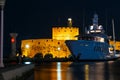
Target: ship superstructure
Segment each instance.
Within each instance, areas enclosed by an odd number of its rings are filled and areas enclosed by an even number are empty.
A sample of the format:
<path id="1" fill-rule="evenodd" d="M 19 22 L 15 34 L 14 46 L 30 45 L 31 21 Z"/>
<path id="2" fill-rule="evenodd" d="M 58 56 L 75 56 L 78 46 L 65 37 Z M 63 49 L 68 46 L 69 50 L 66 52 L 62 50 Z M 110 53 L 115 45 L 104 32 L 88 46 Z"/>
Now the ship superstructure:
<path id="1" fill-rule="evenodd" d="M 98 15 L 96 14 L 95 13 L 93 19 L 93 23 L 90 27 L 89 25 L 89 28 L 86 32 L 86 34 L 78 36 L 75 37 L 78 37 L 78 40 L 66 40 L 66 44 L 71 52 L 72 56 L 73 54 L 74 59 L 83 60 L 106 60 L 111 58 L 115 58 L 113 57 L 109 57 L 108 59 L 108 55 L 110 55 L 109 50 L 109 45 L 108 36 L 106 35 L 102 25 L 98 25 Z"/>

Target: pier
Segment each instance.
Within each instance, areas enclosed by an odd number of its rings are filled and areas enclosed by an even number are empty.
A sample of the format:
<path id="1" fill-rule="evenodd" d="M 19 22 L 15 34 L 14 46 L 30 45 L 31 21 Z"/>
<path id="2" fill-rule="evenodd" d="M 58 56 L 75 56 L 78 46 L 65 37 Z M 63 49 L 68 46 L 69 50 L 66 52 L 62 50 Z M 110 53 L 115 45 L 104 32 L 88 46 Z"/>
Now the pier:
<path id="1" fill-rule="evenodd" d="M 19 64 L 17 65 L 12 65 L 7 67 L 1 68 L 0 69 L 0 80 L 28 80 L 26 79 L 30 80 L 32 78 L 28 76 L 31 76 L 33 73 L 34 64 L 24 65 L 26 64 Z"/>

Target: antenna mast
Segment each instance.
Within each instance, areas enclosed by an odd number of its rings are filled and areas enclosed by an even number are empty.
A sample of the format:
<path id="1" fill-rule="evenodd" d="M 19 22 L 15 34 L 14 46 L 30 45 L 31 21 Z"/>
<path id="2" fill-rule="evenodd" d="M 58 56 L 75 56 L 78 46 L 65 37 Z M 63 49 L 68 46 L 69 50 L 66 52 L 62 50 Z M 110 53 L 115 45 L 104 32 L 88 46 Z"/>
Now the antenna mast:
<path id="1" fill-rule="evenodd" d="M 107 16 L 107 9 L 106 12 L 106 34 L 107 32 L 107 28 L 108 24 L 107 26 L 108 18 L 107 20 L 108 16 L 107 18 L 108 14 Z"/>
<path id="2" fill-rule="evenodd" d="M 116 47 L 115 42 L 116 42 L 115 39 L 115 33 L 114 24 L 114 20 L 112 18 L 112 22 L 113 32 L 113 38 L 114 46 L 113 44 L 114 48 L 114 56 L 115 54 L 115 45 Z"/>
<path id="3" fill-rule="evenodd" d="M 83 11 L 83 30 L 82 28 L 83 32 L 83 35 L 85 33 L 86 35 L 86 31 L 87 29 L 85 27 L 85 18 L 84 9 Z"/>

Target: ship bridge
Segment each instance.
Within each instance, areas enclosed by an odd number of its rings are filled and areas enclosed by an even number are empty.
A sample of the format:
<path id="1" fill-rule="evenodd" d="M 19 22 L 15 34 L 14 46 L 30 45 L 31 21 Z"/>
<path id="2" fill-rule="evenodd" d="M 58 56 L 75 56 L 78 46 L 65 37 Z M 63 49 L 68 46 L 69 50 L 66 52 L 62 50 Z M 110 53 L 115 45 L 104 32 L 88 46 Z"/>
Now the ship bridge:
<path id="1" fill-rule="evenodd" d="M 93 34 L 96 33 L 94 34 L 99 33 L 104 33 L 104 30 L 102 25 L 98 25 L 98 15 L 96 14 L 94 14 L 93 21 L 93 23 L 89 28 L 87 32 L 87 34 Z"/>

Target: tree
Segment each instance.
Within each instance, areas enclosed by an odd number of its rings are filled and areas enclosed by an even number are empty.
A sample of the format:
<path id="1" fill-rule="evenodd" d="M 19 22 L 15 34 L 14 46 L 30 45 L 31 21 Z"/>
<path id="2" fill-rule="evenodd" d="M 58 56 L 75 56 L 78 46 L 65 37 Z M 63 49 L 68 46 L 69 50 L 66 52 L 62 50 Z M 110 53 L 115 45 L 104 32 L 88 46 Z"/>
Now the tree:
<path id="1" fill-rule="evenodd" d="M 43 57 L 46 59 L 52 59 L 53 57 L 53 55 L 49 53 L 48 53 Z"/>
<path id="2" fill-rule="evenodd" d="M 41 53 L 36 53 L 34 57 L 34 61 L 37 62 L 38 62 L 43 59 L 43 54 Z"/>

